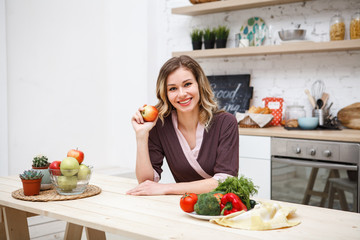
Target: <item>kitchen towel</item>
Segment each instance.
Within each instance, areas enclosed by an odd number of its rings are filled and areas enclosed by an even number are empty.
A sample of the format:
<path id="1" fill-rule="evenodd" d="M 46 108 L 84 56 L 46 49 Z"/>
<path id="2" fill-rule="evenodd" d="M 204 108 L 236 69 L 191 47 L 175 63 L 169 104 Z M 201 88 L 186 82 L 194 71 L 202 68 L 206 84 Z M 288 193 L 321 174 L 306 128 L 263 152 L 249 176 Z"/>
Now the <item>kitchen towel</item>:
<path id="1" fill-rule="evenodd" d="M 257 126 L 261 128 L 266 126 L 273 118 L 273 115 L 271 114 L 264 114 L 246 113 L 242 113 L 236 112 L 236 117 L 237 121 L 239 124 L 248 125 L 252 125 L 256 124 Z"/>
<path id="2" fill-rule="evenodd" d="M 224 218 L 213 219 L 209 220 L 212 222 L 223 226 L 241 229 L 246 230 L 267 230 L 276 229 L 295 226 L 301 223 L 299 221 L 293 220 L 289 220 L 296 210 L 296 208 L 290 207 L 283 207 L 276 203 L 265 202 L 257 204 L 254 209 L 246 212 L 242 211 L 236 212 L 223 217 Z"/>

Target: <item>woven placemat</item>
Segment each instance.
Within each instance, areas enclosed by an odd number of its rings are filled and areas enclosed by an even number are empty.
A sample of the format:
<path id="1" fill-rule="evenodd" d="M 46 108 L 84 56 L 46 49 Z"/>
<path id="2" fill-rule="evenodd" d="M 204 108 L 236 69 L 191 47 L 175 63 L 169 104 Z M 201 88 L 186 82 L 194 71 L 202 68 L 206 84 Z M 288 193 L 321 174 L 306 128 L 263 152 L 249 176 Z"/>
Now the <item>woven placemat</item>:
<path id="1" fill-rule="evenodd" d="M 71 200 L 89 197 L 101 193 L 101 188 L 94 185 L 88 185 L 86 189 L 82 194 L 74 195 L 61 195 L 57 193 L 55 189 L 52 189 L 44 191 L 40 191 L 40 195 L 30 196 L 25 196 L 22 188 L 12 192 L 12 197 L 16 198 L 17 199 L 28 201 L 36 201 L 34 202 L 40 201 L 38 202 L 54 201 Z"/>

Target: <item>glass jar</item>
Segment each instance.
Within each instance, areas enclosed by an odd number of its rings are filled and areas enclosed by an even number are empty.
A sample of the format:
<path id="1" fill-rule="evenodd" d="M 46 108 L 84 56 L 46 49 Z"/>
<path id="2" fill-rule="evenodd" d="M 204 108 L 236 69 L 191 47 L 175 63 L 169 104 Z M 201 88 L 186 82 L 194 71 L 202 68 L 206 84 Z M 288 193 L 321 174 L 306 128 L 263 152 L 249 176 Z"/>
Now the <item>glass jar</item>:
<path id="1" fill-rule="evenodd" d="M 359 39 L 360 37 L 360 12 L 357 12 L 352 16 L 350 24 L 350 39 Z"/>
<path id="2" fill-rule="evenodd" d="M 304 109 L 304 106 L 298 105 L 291 105 L 286 107 L 285 116 L 285 127 L 293 128 L 297 128 L 298 126 L 298 119 L 306 116 L 306 113 Z"/>
<path id="3" fill-rule="evenodd" d="M 345 36 L 345 27 L 344 18 L 339 14 L 337 14 L 333 16 L 330 21 L 330 41 L 340 40 L 344 40 Z"/>

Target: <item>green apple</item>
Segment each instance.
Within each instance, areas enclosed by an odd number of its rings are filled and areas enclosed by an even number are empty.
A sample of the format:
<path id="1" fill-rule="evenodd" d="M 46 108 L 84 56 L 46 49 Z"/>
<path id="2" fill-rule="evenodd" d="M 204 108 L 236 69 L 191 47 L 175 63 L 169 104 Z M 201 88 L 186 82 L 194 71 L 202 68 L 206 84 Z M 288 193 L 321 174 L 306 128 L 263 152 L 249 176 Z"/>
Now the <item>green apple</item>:
<path id="1" fill-rule="evenodd" d="M 79 170 L 79 164 L 77 160 L 75 158 L 71 157 L 67 157 L 63 159 L 60 165 L 60 169 L 62 174 L 65 176 L 72 176 L 76 174 Z"/>
<path id="2" fill-rule="evenodd" d="M 77 177 L 75 176 L 58 176 L 57 179 L 58 183 L 58 187 L 65 191 L 70 191 L 75 188 L 77 187 Z"/>
<path id="3" fill-rule="evenodd" d="M 90 174 L 91 172 L 88 166 L 84 165 L 85 164 L 80 164 L 78 174 L 78 179 L 81 180 L 86 180 Z"/>

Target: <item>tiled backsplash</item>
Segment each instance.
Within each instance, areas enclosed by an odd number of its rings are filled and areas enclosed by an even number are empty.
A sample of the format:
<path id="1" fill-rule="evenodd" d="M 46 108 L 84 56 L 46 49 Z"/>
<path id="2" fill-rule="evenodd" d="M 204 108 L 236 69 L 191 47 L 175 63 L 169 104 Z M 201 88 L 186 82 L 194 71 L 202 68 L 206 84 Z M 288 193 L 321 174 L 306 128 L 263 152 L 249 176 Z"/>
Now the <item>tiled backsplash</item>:
<path id="1" fill-rule="evenodd" d="M 254 88 L 254 94 L 251 104 L 257 106 L 261 105 L 263 97 L 283 97 L 287 105 L 297 103 L 304 105 L 309 116 L 311 107 L 304 92 L 305 87 L 311 90 L 312 83 L 319 79 L 323 80 L 326 85 L 326 91 L 330 96 L 329 102 L 334 102 L 331 113 L 336 113 L 340 109 L 352 103 L 360 101 L 360 51 L 343 52 L 275 55 L 263 56 L 202 59 L 198 60 L 208 75 L 251 73 L 251 84 Z M 318 42 L 329 41 L 329 23 L 332 16 L 339 12 L 345 18 L 346 32 L 345 39 L 349 39 L 349 26 L 351 17 L 356 11 L 360 11 L 360 1 L 356 0 L 320 0 L 281 5 L 196 16 L 171 15 L 171 8 L 189 5 L 189 1 L 179 0 L 167 0 L 161 7 L 167 19 L 161 27 L 166 30 L 162 33 L 164 38 L 162 46 L 167 46 L 160 51 L 172 52 L 177 51 L 188 51 L 192 49 L 189 33 L 194 28 L 214 27 L 226 24 L 230 29 L 230 35 L 226 47 L 234 47 L 235 34 L 239 32 L 241 27 L 248 18 L 255 16 L 261 17 L 267 25 L 271 25 L 273 29 L 273 39 L 270 43 L 267 38 L 265 44 L 281 44 L 277 33 L 280 29 L 294 29 L 297 24 L 301 24 L 301 29 L 307 29 L 306 40 Z"/>

